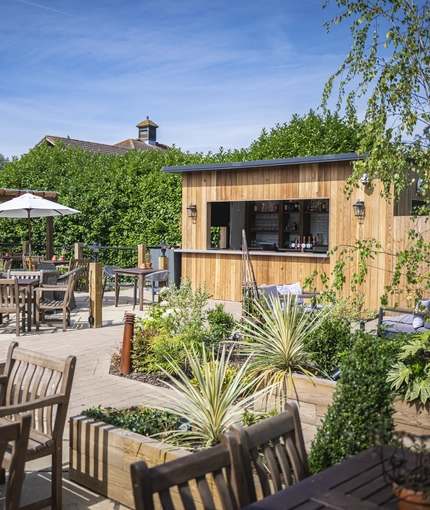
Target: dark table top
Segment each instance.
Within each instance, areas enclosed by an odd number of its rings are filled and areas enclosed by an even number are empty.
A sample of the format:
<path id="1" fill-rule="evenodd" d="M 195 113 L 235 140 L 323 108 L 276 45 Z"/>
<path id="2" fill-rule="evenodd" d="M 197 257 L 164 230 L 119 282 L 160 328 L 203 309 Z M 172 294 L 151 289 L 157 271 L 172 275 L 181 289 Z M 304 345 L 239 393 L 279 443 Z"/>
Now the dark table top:
<path id="1" fill-rule="evenodd" d="M 391 468 L 390 458 L 395 454 L 404 455 L 408 462 L 412 462 L 417 454 L 390 446 L 385 445 L 381 447 L 371 448 L 335 466 L 329 468 L 296 484 L 248 506 L 246 510 L 291 510 L 295 509 L 306 510 L 340 509 L 357 510 L 364 510 L 377 508 L 395 510 L 399 508 L 392 490 L 392 484 L 387 475 Z"/>
<path id="2" fill-rule="evenodd" d="M 133 268 L 126 268 L 122 269 L 116 269 L 114 272 L 119 275 L 131 275 L 135 276 L 144 275 L 148 275 L 153 273 L 159 271 L 159 269 L 153 268 L 149 269 Z"/>

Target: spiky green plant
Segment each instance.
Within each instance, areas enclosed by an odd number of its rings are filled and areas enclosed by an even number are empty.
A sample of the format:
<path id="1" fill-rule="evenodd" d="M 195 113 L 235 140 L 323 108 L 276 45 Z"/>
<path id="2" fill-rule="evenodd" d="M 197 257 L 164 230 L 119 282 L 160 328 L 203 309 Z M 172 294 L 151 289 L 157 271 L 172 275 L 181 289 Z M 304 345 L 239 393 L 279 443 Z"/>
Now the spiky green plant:
<path id="1" fill-rule="evenodd" d="M 252 361 L 247 367 L 246 374 L 252 380 L 260 381 L 264 380 L 266 385 L 275 388 L 278 396 L 278 405 L 282 406 L 287 397 L 288 385 L 293 392 L 293 372 L 300 372 L 310 377 L 315 374 L 309 370 L 311 363 L 311 353 L 307 350 L 306 339 L 319 327 L 321 323 L 331 312 L 330 308 L 310 313 L 304 313 L 304 307 L 297 302 L 295 295 L 288 295 L 282 299 L 270 297 L 262 301 L 256 301 L 253 315 L 243 317 L 242 333 L 248 340 L 242 344 L 241 352 L 252 357 Z"/>
<path id="2" fill-rule="evenodd" d="M 226 354 L 225 346 L 217 358 L 212 349 L 212 354 L 209 359 L 203 346 L 201 359 L 194 349 L 189 350 L 184 346 L 193 381 L 189 377 L 184 371 L 176 366 L 172 366 L 173 375 L 160 367 L 166 376 L 172 381 L 168 384 L 175 394 L 165 396 L 170 402 L 160 405 L 150 405 L 157 409 L 168 412 L 187 419 L 192 430 L 188 431 L 175 430 L 170 433 L 170 437 L 181 436 L 191 444 L 210 446 L 219 442 L 222 434 L 234 423 L 240 422 L 244 410 L 252 404 L 257 394 L 244 395 L 254 383 L 244 378 L 249 360 L 244 363 L 232 379 L 228 370 L 231 353 Z M 257 396 L 271 390 L 266 388 L 258 392 Z"/>

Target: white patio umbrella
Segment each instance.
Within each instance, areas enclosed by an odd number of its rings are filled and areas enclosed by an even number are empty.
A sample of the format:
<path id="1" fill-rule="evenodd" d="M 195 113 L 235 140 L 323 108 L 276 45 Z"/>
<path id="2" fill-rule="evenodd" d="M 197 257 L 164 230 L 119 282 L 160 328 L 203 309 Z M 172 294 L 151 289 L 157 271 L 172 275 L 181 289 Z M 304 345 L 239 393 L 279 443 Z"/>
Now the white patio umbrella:
<path id="1" fill-rule="evenodd" d="M 26 193 L 15 198 L 0 204 L 0 217 L 19 218 L 28 218 L 28 236 L 29 244 L 31 247 L 31 218 L 38 217 L 61 216 L 77 213 L 80 213 L 80 211 L 29 193 Z"/>

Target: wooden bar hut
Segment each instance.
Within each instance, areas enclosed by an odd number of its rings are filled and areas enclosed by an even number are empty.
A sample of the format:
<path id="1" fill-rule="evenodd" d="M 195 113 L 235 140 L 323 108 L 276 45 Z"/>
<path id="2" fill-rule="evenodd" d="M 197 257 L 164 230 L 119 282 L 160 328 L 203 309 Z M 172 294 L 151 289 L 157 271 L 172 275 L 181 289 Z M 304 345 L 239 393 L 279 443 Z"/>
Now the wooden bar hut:
<path id="1" fill-rule="evenodd" d="M 327 256 L 328 250 L 336 246 L 343 247 L 354 244 L 357 239 L 376 238 L 387 254 L 378 256 L 369 269 L 367 281 L 361 289 L 365 296 L 365 306 L 374 309 L 380 306 L 380 297 L 384 292 L 384 286 L 389 284 L 395 258 L 387 253 L 396 253 L 407 245 L 407 233 L 411 227 L 411 208 L 418 203 L 420 198 L 415 189 L 404 193 L 401 202 L 396 207 L 381 198 L 382 185 L 378 180 L 369 185 L 364 175 L 358 187 L 347 200 L 344 191 L 347 178 L 351 175 L 353 162 L 360 158 L 354 153 L 259 161 L 196 165 L 177 167 L 164 167 L 163 172 L 182 173 L 182 276 L 188 276 L 195 286 L 205 283 L 215 299 L 241 301 L 241 231 L 245 230 L 258 285 L 302 282 L 314 269 L 325 270 L 328 275 L 334 267 L 335 255 Z M 346 272 L 347 280 L 359 261 L 352 261 Z"/>

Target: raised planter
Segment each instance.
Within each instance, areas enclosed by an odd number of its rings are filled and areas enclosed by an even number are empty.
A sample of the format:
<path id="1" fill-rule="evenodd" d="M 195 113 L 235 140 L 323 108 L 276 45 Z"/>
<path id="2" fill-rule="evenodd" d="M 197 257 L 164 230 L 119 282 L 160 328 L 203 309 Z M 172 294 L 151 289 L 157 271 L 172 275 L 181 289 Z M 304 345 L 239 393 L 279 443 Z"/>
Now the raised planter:
<path id="1" fill-rule="evenodd" d="M 109 425 L 103 422 L 98 422 L 85 416 L 77 416 L 70 419 L 70 464 L 69 471 L 70 479 L 98 493 L 115 500 L 129 507 L 134 508 L 133 496 L 130 472 L 130 464 L 143 459 L 150 467 L 182 456 L 189 455 L 188 451 L 175 448 L 151 438 Z"/>

